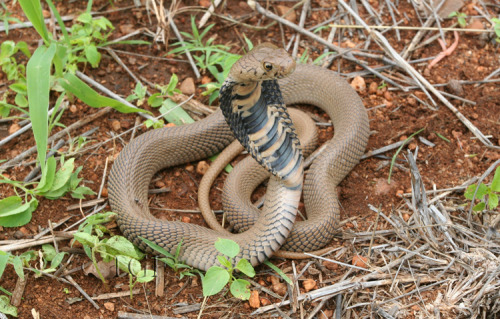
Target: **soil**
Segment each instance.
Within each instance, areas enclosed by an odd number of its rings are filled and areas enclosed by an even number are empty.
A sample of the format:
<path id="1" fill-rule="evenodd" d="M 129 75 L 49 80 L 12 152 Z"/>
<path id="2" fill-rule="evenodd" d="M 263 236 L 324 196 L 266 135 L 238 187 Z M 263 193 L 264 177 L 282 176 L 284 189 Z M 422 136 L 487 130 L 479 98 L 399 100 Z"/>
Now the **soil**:
<path id="1" fill-rule="evenodd" d="M 371 135 L 367 149 L 372 150 L 406 139 L 412 134 L 423 129 L 419 136 L 433 142 L 432 148 L 415 137 L 402 151 L 418 149 L 418 163 L 426 188 L 450 188 L 461 184 L 472 177 L 481 175 L 500 155 L 499 151 L 484 146 L 445 105 L 439 102 L 435 108 L 425 94 L 416 88 L 404 93 L 390 85 L 377 89 L 383 81 L 370 75 L 363 75 L 367 89 L 359 92 L 370 118 Z M 155 296 L 155 282 L 136 286 L 141 291 L 131 300 L 128 296 L 96 301 L 100 308 L 96 309 L 72 286 L 45 276 L 36 279 L 30 272 L 19 311 L 19 318 L 30 318 L 33 309 L 43 318 L 116 318 L 119 311 L 146 313 L 175 317 L 182 317 L 174 312 L 179 306 L 201 303 L 203 299 L 199 278 L 180 279 L 168 267 L 165 271 L 165 289 L 163 297 Z M 352 218 L 340 231 L 367 231 L 374 223 L 376 214 L 368 208 L 369 203 L 388 214 L 403 205 L 402 194 L 411 192 L 411 179 L 403 155 L 399 156 L 389 185 L 387 181 L 393 150 L 380 157 L 371 157 L 361 161 L 339 187 L 342 220 Z M 498 44 L 486 37 L 461 32 L 457 48 L 430 70 L 426 69 L 429 62 L 416 63 L 415 68 L 433 84 L 445 84 L 455 80 L 481 81 L 500 66 Z M 132 127 L 137 119 L 137 114 L 122 114 L 114 111 L 93 121 L 71 135 L 75 136 L 96 127 L 89 144 L 108 141 L 102 146 L 77 157 L 75 164 L 83 166 L 84 183 L 97 193 L 116 156 L 130 139 L 130 133 L 114 140 L 109 138 Z M 457 91 L 447 86 L 440 89 L 474 102 L 474 105 L 451 97 L 450 102 L 497 146 L 500 142 L 500 91 L 496 82 L 479 84 L 463 84 Z M 159 85 L 167 84 L 172 73 L 177 73 L 180 82 L 195 76 L 188 63 L 166 55 L 169 45 L 154 42 L 149 46 L 117 45 L 113 47 L 130 53 L 117 52 L 133 73 Z M 197 209 L 197 188 L 202 176 L 196 172 L 196 162 L 162 171 L 153 178 L 150 188 L 163 188 L 171 191 L 151 196 L 150 207 L 190 210 Z M 59 228 L 65 228 L 82 218 L 78 210 L 67 211 L 67 207 L 79 202 L 68 195 L 58 200 L 41 199 L 30 223 L 20 228 L 0 228 L 0 241 L 32 237 L 49 224 L 73 216 Z M 234 53 L 243 54 L 243 34 L 255 44 L 266 41 L 280 45 L 289 41 L 294 31 L 276 24 L 265 30 L 254 30 L 213 16 L 208 22 L 216 25 L 209 33 L 216 43 L 231 45 Z M 94 2 L 93 9 L 100 12 L 121 8 L 126 9 L 103 14 L 116 28 L 111 37 L 118 38 L 140 28 L 156 31 L 157 21 L 144 7 L 134 8 L 132 0 L 112 2 L 101 0 Z M 82 65 L 82 71 L 122 97 L 130 94 L 136 83 L 117 62 L 102 50 L 103 57 L 100 66 L 96 69 Z M 248 302 L 238 300 L 227 294 L 220 294 L 209 299 L 202 318 L 232 318 L 245 317 L 253 311 Z M 98 296 L 105 293 L 128 291 L 128 277 L 113 277 L 106 286 L 96 277 L 76 271 L 71 276 L 89 296 Z M 257 14 L 243 1 L 227 1 L 226 5 L 216 10 L 217 14 L 238 18 L 251 25 L 267 25 L 272 21 Z M 174 19 L 181 31 L 190 32 L 190 14 L 200 20 L 202 13 L 198 9 L 210 1 L 182 1 Z M 10 159 L 34 145 L 33 134 L 25 133 L 0 149 L 0 159 Z M 312 1 L 313 13 L 307 18 L 306 27 L 311 27 L 331 17 L 338 8 L 328 1 Z M 98 111 L 75 99 L 60 120 L 66 126 Z M 33 53 L 39 41 L 39 36 L 31 27 L 0 34 L 3 40 L 26 41 Z M 178 220 L 206 226 L 200 214 L 152 209 L 153 213 L 161 219 Z M 300 281 L 311 279 L 320 287 L 339 278 L 348 270 L 343 267 L 321 274 L 308 271 Z M 400 30 L 401 41 L 393 30 L 384 34 L 396 51 L 401 52 L 417 33 L 413 30 Z M 404 26 L 420 26 L 413 7 L 405 1 L 399 1 L 398 16 Z M 23 163 L 2 173 L 12 179 L 21 180 L 33 169 L 34 155 Z M 411 60 L 433 57 L 443 50 L 436 40 L 412 53 Z M 86 1 L 56 2 L 61 15 L 76 14 L 85 10 Z M 350 48 L 364 42 L 357 31 L 344 30 L 341 47 Z M 307 50 L 313 59 L 322 52 L 323 46 L 302 36 L 300 54 Z M 266 266 L 258 266 L 255 281 L 268 288 L 272 286 L 272 273 Z M 331 67 L 345 74 L 360 71 L 360 67 L 344 59 L 336 59 Z M 221 209 L 220 192 L 225 177 L 224 173 L 215 183 L 211 197 L 213 209 Z M 17 277 L 10 265 L 3 276 L 1 286 L 10 291 L 14 289 Z M 76 253 L 66 269 L 78 269 L 89 261 L 85 255 Z M 18 120 L 0 123 L 0 138 L 4 138 Z M 274 264 L 290 274 L 291 260 L 273 259 Z M 17 2 L 7 5 L 15 17 L 26 20 Z M 330 246 L 352 248 L 340 233 Z M 201 80 L 196 80 L 196 99 L 207 104 L 208 98 L 202 95 Z M 13 188 L 0 183 L 0 198 L 14 195 Z M 321 140 L 331 137 L 333 128 L 319 125 Z M 470 16 L 479 15 L 468 0 L 462 10 Z M 331 316 L 335 308 L 333 300 L 323 306 L 324 315 Z M 305 107 L 324 122 L 328 117 L 315 108 Z M 260 291 L 261 300 L 273 303 L 280 300 Z M 498 16 L 500 8 L 493 5 L 487 7 L 491 16 Z M 391 16 L 387 13 L 381 17 L 385 25 L 392 25 Z M 106 226 L 115 234 L 121 233 L 113 221 Z M 274 12 L 278 4 L 290 7 L 291 2 L 273 3 L 268 4 Z M 368 48 L 379 54 L 383 53 L 373 41 Z M 453 32 L 445 32 L 448 45 L 454 41 Z M 367 59 L 370 66 L 381 66 L 381 60 Z M 369 21 L 367 11 L 360 5 L 360 16 Z M 298 273 L 307 261 L 295 261 Z M 190 318 L 197 317 L 198 310 L 181 315 Z M 58 249 L 69 248 L 69 241 L 61 241 Z M 444 19 L 442 27 L 450 26 L 454 20 Z M 305 314 L 313 308 L 315 304 L 305 304 Z M 459 202 L 466 203 L 461 193 L 456 193 Z M 375 8 L 385 2 L 369 1 Z M 137 129 L 136 136 L 147 130 L 142 126 Z M 108 197 L 105 183 L 101 197 Z M 149 37 L 142 35 L 135 38 L 152 41 Z M 149 259 L 144 262 L 153 268 L 153 261 Z M 326 39 L 327 33 L 322 30 L 321 36 Z M 0 83 L 7 81 L 2 73 Z M 176 42 L 172 36 L 167 44 Z M 347 257 L 342 262 L 351 263 Z M 97 196 L 87 196 L 87 200 Z"/>

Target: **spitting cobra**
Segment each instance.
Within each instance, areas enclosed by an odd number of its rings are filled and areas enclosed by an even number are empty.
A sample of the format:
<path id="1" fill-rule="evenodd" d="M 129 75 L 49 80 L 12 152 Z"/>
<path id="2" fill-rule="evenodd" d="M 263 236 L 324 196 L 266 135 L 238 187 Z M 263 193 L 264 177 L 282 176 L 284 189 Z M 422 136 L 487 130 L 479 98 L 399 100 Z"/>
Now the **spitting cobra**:
<path id="1" fill-rule="evenodd" d="M 218 263 L 215 242 L 219 237 L 235 240 L 240 246 L 240 252 L 234 259 L 234 263 L 243 258 L 256 265 L 269 258 L 283 246 L 287 250 L 300 252 L 318 249 L 330 242 L 334 233 L 339 210 L 336 187 L 358 162 L 366 147 L 369 131 L 367 113 L 358 95 L 344 80 L 331 71 L 312 65 L 297 65 L 285 51 L 270 44 L 258 45 L 234 64 L 220 91 L 220 110 L 200 121 L 191 124 L 148 131 L 130 142 L 121 152 L 113 164 L 109 178 L 108 190 L 111 209 L 117 213 L 117 222 L 123 234 L 141 249 L 151 251 L 140 237 L 146 238 L 173 253 L 181 241 L 180 259 L 193 267 L 205 270 Z M 262 168 L 271 174 L 261 215 L 249 215 L 247 211 L 234 210 L 246 224 L 238 227 L 247 231 L 236 234 L 212 230 L 201 226 L 175 221 L 160 221 L 151 215 L 148 208 L 148 186 L 153 175 L 160 169 L 206 158 L 221 151 L 236 137 Z M 335 130 L 334 138 L 328 142 L 309 170 L 303 183 L 303 158 L 302 149 L 290 116 L 285 105 L 298 103 L 311 104 L 324 110 L 331 117 Z M 308 219 L 295 231 L 294 223 L 301 195 L 302 188 Z M 238 179 L 247 190 L 264 177 L 257 177 L 253 174 Z"/>

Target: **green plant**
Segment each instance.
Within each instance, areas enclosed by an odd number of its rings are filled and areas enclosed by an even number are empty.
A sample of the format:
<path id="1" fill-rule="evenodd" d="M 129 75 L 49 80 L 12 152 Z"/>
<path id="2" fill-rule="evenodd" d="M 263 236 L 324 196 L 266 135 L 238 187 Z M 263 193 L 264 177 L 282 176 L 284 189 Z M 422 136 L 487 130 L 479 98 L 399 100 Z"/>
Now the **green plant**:
<path id="1" fill-rule="evenodd" d="M 27 251 L 18 256 L 12 254 L 8 252 L 0 251 L 0 280 L 6 268 L 9 264 L 13 266 L 15 271 L 19 278 L 25 279 L 23 267 L 29 266 L 29 261 L 36 259 L 36 253 L 33 251 Z M 8 297 L 4 295 L 0 295 L 0 313 L 8 314 L 17 317 L 17 308 L 11 305 Z M 1 286 L 0 285 L 0 290 L 8 295 L 13 295 Z"/>
<path id="2" fill-rule="evenodd" d="M 496 168 L 492 182 L 489 186 L 482 183 L 478 185 L 474 184 L 468 187 L 464 194 L 465 198 L 472 200 L 475 198 L 481 201 L 473 207 L 473 210 L 477 212 L 483 210 L 487 207 L 492 210 L 496 209 L 498 207 L 500 191 L 500 166 Z"/>
<path id="3" fill-rule="evenodd" d="M 143 86 L 141 82 L 137 82 L 132 94 L 127 97 L 126 100 L 130 102 L 135 101 L 137 101 L 135 105 L 140 106 L 144 103 L 147 91 L 147 87 Z"/>
<path id="4" fill-rule="evenodd" d="M 497 43 L 500 43 L 500 19 L 498 18 L 493 18 L 491 19 L 494 24 L 493 27 L 496 37 L 495 39 Z"/>
<path id="5" fill-rule="evenodd" d="M 18 93 L 16 103 L 20 105 L 26 104 L 21 97 L 28 96 L 29 113 L 36 144 L 38 161 L 41 167 L 42 176 L 39 184 L 17 182 L 1 176 L 0 183 L 8 183 L 14 186 L 17 195 L 0 200 L 0 225 L 12 227 L 22 225 L 30 221 L 32 212 L 36 209 L 38 202 L 35 196 L 44 196 L 48 198 L 57 198 L 70 191 L 74 198 L 82 198 L 85 194 L 94 194 L 89 188 L 77 186 L 81 179 L 77 177 L 82 167 L 75 169 L 73 159 L 61 160 L 61 167 L 57 172 L 55 159 L 51 157 L 46 159 L 48 135 L 50 130 L 57 125 L 62 112 L 61 103 L 67 94 L 78 97 L 85 103 L 93 107 L 111 106 L 121 112 L 149 112 L 129 106 L 115 100 L 101 96 L 87 85 L 74 74 L 78 62 L 89 62 L 94 68 L 100 60 L 100 55 L 97 50 L 98 45 L 108 45 L 106 30 L 112 28 L 110 22 L 104 18 L 92 19 L 90 13 L 92 1 L 88 2 L 86 12 L 78 17 L 77 21 L 82 24 L 74 24 L 68 31 L 51 0 L 46 0 L 60 27 L 63 36 L 57 41 L 47 29 L 43 19 L 40 0 L 18 0 L 24 12 L 42 38 L 44 44 L 38 47 L 27 63 L 25 82 L 24 81 L 24 66 L 19 66 L 12 56 L 19 50 L 30 56 L 26 44 L 6 41 L 1 45 L 0 63 L 3 69 L 12 80 L 18 80 L 10 88 Z M 55 103 L 55 110 L 49 119 L 48 112 L 50 90 L 63 91 Z M 5 95 L 0 104 L 1 114 L 8 114 L 12 105 L 7 103 Z M 24 202 L 18 194 L 17 189 L 24 191 Z M 142 40 L 134 43 L 144 43 Z"/>
<path id="6" fill-rule="evenodd" d="M 218 262 L 224 267 L 214 266 L 210 267 L 202 278 L 203 295 L 207 297 L 218 293 L 230 282 L 230 290 L 232 295 L 237 298 L 244 300 L 248 300 L 250 296 L 250 292 L 249 288 L 250 284 L 248 281 L 234 276 L 234 271 L 237 270 L 250 277 L 255 277 L 255 270 L 248 260 L 244 259 L 240 259 L 234 267 L 233 264 L 229 259 L 235 258 L 240 252 L 240 246 L 235 242 L 228 239 L 219 238 L 215 243 L 215 247 L 222 255 L 217 256 Z M 229 257 L 228 260 L 225 256 Z"/>
<path id="7" fill-rule="evenodd" d="M 195 17 L 191 15 L 191 22 L 192 34 L 181 32 L 187 39 L 186 41 L 174 43 L 172 46 L 178 46 L 167 54 L 181 54 L 186 50 L 197 54 L 193 56 L 198 67 L 203 71 L 208 70 L 217 81 L 201 85 L 207 89 L 202 95 L 208 95 L 210 104 L 218 97 L 220 87 L 228 75 L 231 67 L 240 57 L 240 55 L 228 53 L 230 47 L 214 43 L 215 38 L 213 37 L 205 41 L 204 38 L 207 34 L 214 24 L 207 26 L 201 33 L 196 26 Z M 245 38 L 250 50 L 252 47 L 251 42 Z"/>
<path id="8" fill-rule="evenodd" d="M 118 267 L 129 274 L 129 279 L 130 297 L 132 300 L 132 290 L 136 283 L 141 282 L 148 282 L 154 279 L 154 272 L 151 270 L 143 270 L 139 261 L 144 258 L 144 254 L 139 251 L 129 240 L 121 236 L 113 236 L 109 238 L 101 238 L 108 230 L 101 224 L 111 221 L 116 214 L 112 212 L 107 212 L 94 215 L 90 217 L 79 227 L 79 231 L 74 234 L 74 239 L 82 244 L 85 252 L 92 262 L 102 282 L 106 284 L 106 280 L 102 274 L 98 266 L 98 255 L 105 262 L 116 261 Z M 92 235 L 95 231 L 96 235 Z"/>
<path id="9" fill-rule="evenodd" d="M 11 17 L 11 14 L 4 2 L 0 3 L 0 4 L 2 7 L 2 9 L 0 11 L 0 20 L 2 20 L 6 34 L 8 35 L 9 31 L 9 22 L 21 23 L 22 22 L 18 19 L 13 17 Z"/>
<path id="10" fill-rule="evenodd" d="M 173 255 L 165 249 L 158 245 L 153 242 L 141 237 L 140 239 L 146 243 L 149 247 L 161 255 L 166 256 L 158 259 L 163 262 L 173 270 L 174 272 L 179 273 L 179 279 L 181 279 L 185 276 L 194 276 L 194 273 L 199 271 L 187 265 L 179 259 L 180 254 L 182 245 L 182 241 L 177 245 L 175 255 Z"/>
<path id="11" fill-rule="evenodd" d="M 381 81 L 383 82 L 377 87 L 377 90 L 380 90 L 388 86 L 388 85 L 385 81 Z"/>
<path id="12" fill-rule="evenodd" d="M 68 193 L 74 198 L 83 199 L 85 195 L 95 194 L 91 189 L 85 186 L 79 186 L 82 179 L 78 176 L 83 167 L 74 168 L 74 157 L 66 161 L 62 155 L 60 162 L 60 169 L 57 171 L 57 163 L 54 157 L 47 158 L 47 164 L 44 169 L 41 180 L 34 188 L 35 183 L 26 183 L 12 180 L 0 174 L 0 183 L 6 183 L 12 185 L 17 195 L 11 196 L 0 200 L 0 226 L 9 227 L 17 227 L 28 223 L 31 219 L 33 211 L 37 208 L 38 204 L 37 196 L 43 196 L 50 199 L 56 199 L 61 197 Z M 24 194 L 23 198 L 17 190 L 21 190 Z"/>
<path id="13" fill-rule="evenodd" d="M 26 111 L 19 108 L 25 108 L 28 104 L 27 98 L 26 69 L 23 64 L 18 64 L 15 56 L 20 50 L 26 57 L 30 58 L 31 54 L 26 43 L 22 41 L 17 43 L 7 40 L 2 43 L 0 47 L 0 65 L 3 71 L 6 75 L 8 81 L 13 81 L 15 82 L 8 87 L 16 93 L 15 99 L 15 103 L 20 107 L 16 109 L 26 114 Z M 5 117 L 9 115 L 11 108 L 15 108 L 12 105 L 3 104 L 3 111 L 0 112 L 0 116 Z M 5 100 L 5 94 L 4 96 L 4 102 Z"/>
<path id="14" fill-rule="evenodd" d="M 467 23 L 466 21 L 467 15 L 467 14 L 460 12 L 455 11 L 451 13 L 450 13 L 448 17 L 450 17 L 448 18 L 457 17 L 458 24 L 463 28 L 466 27 Z"/>

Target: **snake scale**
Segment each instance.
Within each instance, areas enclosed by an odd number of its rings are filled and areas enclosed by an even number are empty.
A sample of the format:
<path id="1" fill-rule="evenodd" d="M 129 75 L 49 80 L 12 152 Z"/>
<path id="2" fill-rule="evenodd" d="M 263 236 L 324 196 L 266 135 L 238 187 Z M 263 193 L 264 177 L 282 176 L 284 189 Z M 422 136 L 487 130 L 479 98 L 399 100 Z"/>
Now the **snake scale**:
<path id="1" fill-rule="evenodd" d="M 221 109 L 202 120 L 191 124 L 148 131 L 130 142 L 121 152 L 113 165 L 109 178 L 108 190 L 111 209 L 118 214 L 117 221 L 123 235 L 144 250 L 149 250 L 139 237 L 146 238 L 174 253 L 178 243 L 182 240 L 181 260 L 194 267 L 205 270 L 218 262 L 214 242 L 219 238 L 229 238 L 239 243 L 240 251 L 234 262 L 244 257 L 255 266 L 273 255 L 283 246 L 286 250 L 298 252 L 320 249 L 331 241 L 339 214 L 336 186 L 358 162 L 365 149 L 368 140 L 369 128 L 367 113 L 358 95 L 345 81 L 333 72 L 313 65 L 296 65 L 284 50 L 268 43 L 256 47 L 235 63 L 221 89 Z M 236 234 L 218 231 L 196 225 L 174 221 L 160 221 L 151 215 L 148 208 L 148 186 L 153 175 L 160 169 L 206 158 L 221 151 L 233 141 L 235 136 L 242 144 L 263 169 L 252 168 L 232 179 L 231 186 L 225 187 L 224 206 L 229 208 L 233 217 L 231 223 L 244 232 Z M 302 149 L 285 104 L 309 103 L 324 110 L 331 118 L 335 128 L 335 134 L 315 160 L 303 181 L 303 160 Z M 258 184 L 268 176 L 272 172 L 262 213 L 253 212 L 253 208 L 240 207 L 241 200 L 230 200 L 241 195 L 243 202 Z M 308 219 L 294 225 L 302 188 Z M 233 194 L 240 189 L 242 194 Z"/>

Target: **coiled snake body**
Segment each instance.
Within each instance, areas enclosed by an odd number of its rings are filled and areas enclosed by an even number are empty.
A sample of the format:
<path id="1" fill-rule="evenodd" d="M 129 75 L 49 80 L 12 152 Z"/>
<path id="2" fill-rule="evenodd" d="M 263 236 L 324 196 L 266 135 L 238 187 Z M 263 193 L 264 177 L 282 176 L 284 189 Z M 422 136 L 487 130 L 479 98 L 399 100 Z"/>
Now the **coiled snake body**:
<path id="1" fill-rule="evenodd" d="M 223 112 L 218 111 L 204 119 L 192 124 L 149 131 L 135 139 L 125 147 L 116 160 L 110 173 L 108 189 L 111 208 L 119 215 L 117 221 L 123 234 L 142 249 L 148 249 L 139 237 L 144 237 L 174 253 L 178 243 L 182 240 L 181 260 L 192 266 L 205 270 L 218 262 L 214 242 L 220 237 L 234 239 L 240 246 L 241 250 L 235 261 L 244 258 L 256 265 L 273 255 L 283 245 L 288 250 L 301 252 L 319 249 L 331 241 L 339 211 L 336 186 L 358 162 L 366 147 L 369 132 L 368 119 L 364 106 L 354 90 L 333 72 L 313 65 L 296 65 L 284 51 L 268 43 L 256 47 L 234 65 L 221 90 L 221 107 Z M 221 151 L 234 139 L 235 134 L 253 157 L 273 175 L 268 186 L 263 212 L 259 216 L 243 217 L 249 224 L 238 226 L 247 231 L 237 234 L 223 233 L 192 224 L 158 220 L 149 213 L 147 195 L 148 185 L 153 175 L 160 169 L 202 159 Z M 304 201 L 309 219 L 298 226 L 293 226 L 301 194 L 303 169 L 301 148 L 280 93 L 280 87 L 286 104 L 303 103 L 314 105 L 324 110 L 332 119 L 335 129 L 335 135 L 311 166 L 304 183 Z M 244 188 L 255 188 L 262 178 L 260 173 L 254 173 L 260 176 L 238 177 L 235 183 L 243 183 Z M 235 191 L 231 186 L 227 192 Z M 233 202 L 228 206 L 240 205 Z"/>

